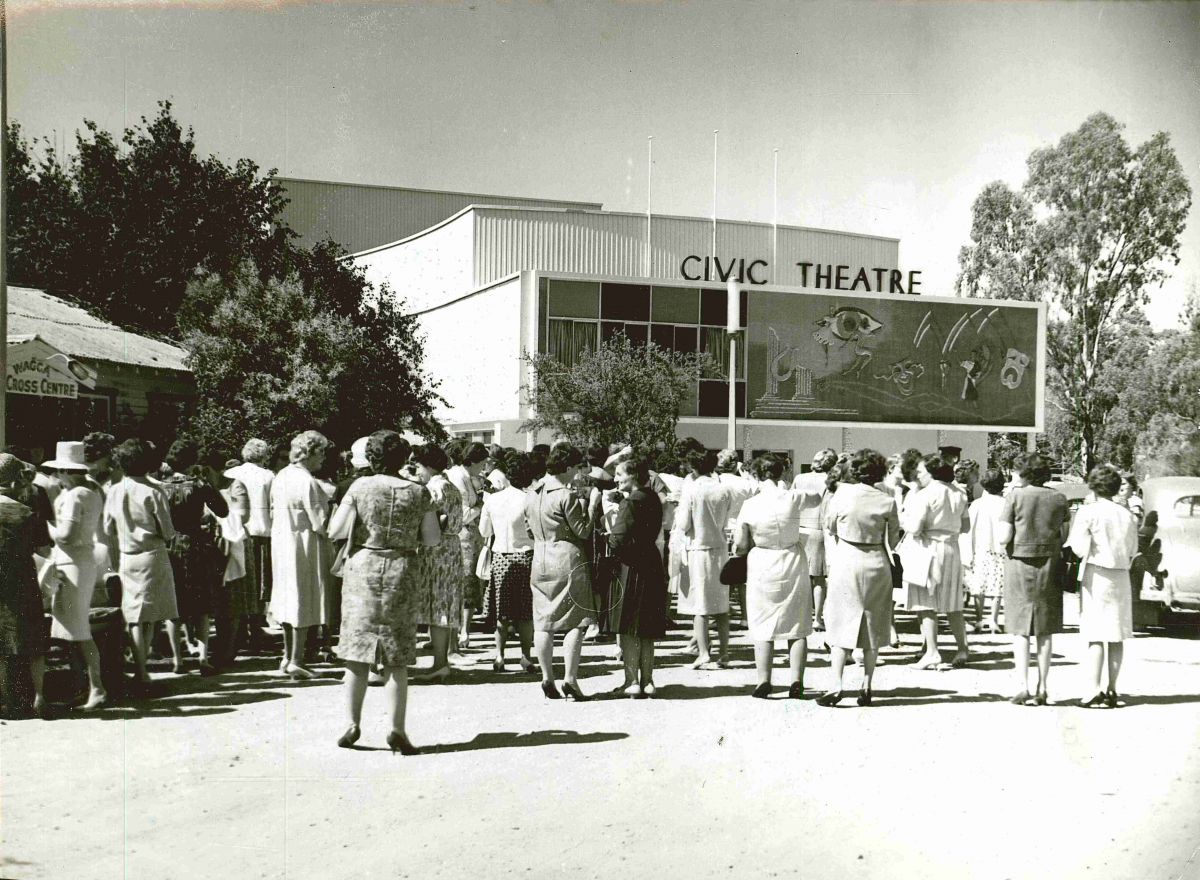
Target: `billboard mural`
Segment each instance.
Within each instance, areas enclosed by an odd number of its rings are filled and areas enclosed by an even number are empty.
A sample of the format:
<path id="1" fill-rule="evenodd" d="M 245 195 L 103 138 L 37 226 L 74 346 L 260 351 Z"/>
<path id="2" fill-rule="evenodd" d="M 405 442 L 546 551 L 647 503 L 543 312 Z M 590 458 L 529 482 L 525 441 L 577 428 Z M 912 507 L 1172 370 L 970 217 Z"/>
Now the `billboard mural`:
<path id="1" fill-rule="evenodd" d="M 863 296 L 751 291 L 748 306 L 748 408 L 750 418 L 927 426 L 1006 428 L 1016 430 L 1042 430 L 1045 310 L 1043 305 L 992 300 L 899 296 Z"/>

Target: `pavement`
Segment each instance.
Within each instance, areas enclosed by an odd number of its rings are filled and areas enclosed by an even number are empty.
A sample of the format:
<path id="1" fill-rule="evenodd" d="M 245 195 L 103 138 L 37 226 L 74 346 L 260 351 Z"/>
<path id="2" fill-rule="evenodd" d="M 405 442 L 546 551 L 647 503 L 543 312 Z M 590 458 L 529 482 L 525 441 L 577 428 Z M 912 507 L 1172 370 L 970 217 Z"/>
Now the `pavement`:
<path id="1" fill-rule="evenodd" d="M 242 660 L 233 673 L 209 679 L 163 676 L 162 697 L 87 716 L 0 724 L 0 877 L 9 878 L 584 878 L 831 877 L 1200 879 L 1200 641 L 1195 632 L 1141 634 L 1127 645 L 1121 685 L 1127 707 L 1086 711 L 1076 704 L 1088 691 L 1084 646 L 1075 632 L 1056 637 L 1049 707 L 1016 707 L 1005 701 L 1014 689 L 1007 638 L 972 635 L 973 662 L 966 670 L 914 670 L 915 628 L 906 621 L 903 651 L 888 651 L 876 677 L 876 706 L 821 708 L 813 700 L 829 683 L 828 654 L 811 652 L 805 701 L 787 700 L 782 644 L 773 700 L 750 699 L 754 663 L 744 632 L 735 632 L 732 669 L 690 670 L 683 629 L 661 644 L 654 701 L 608 697 L 581 704 L 543 699 L 536 677 L 520 674 L 510 648 L 510 673 L 494 673 L 482 645 L 471 650 L 450 684 L 411 686 L 408 733 L 424 754 L 408 758 L 386 751 L 383 691 L 369 689 L 359 748 L 339 750 L 334 743 L 345 727 L 339 668 L 324 666 L 314 682 L 291 682 L 267 658 Z M 614 646 L 587 644 L 582 684 L 587 693 L 602 694 L 622 682 Z M 856 689 L 861 670 L 848 666 L 846 685 Z"/>

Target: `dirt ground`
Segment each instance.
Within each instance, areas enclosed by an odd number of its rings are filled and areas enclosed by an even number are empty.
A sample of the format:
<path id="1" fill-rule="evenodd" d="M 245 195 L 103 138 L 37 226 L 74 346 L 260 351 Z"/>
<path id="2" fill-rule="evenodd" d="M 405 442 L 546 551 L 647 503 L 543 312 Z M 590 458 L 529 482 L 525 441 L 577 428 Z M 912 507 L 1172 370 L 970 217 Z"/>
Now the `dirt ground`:
<path id="1" fill-rule="evenodd" d="M 1048 708 L 1016 707 L 1002 699 L 1012 692 L 1011 659 L 1003 636 L 972 636 L 975 661 L 966 671 L 918 671 L 909 667 L 916 636 L 906 633 L 903 651 L 889 651 L 876 679 L 876 707 L 824 709 L 812 700 L 829 682 L 828 654 L 810 653 L 806 701 L 749 699 L 755 675 L 745 633 L 735 633 L 734 668 L 707 672 L 687 669 L 681 630 L 660 648 L 659 698 L 648 702 L 608 697 L 583 704 L 546 701 L 532 676 L 492 673 L 489 653 L 472 649 L 452 684 L 411 687 L 409 734 L 426 753 L 408 758 L 387 751 L 382 691 L 370 689 L 359 750 L 339 750 L 333 743 L 345 727 L 338 668 L 324 666 L 320 680 L 296 684 L 280 677 L 268 658 L 242 661 L 236 673 L 214 679 L 162 677 L 165 697 L 88 717 L 0 725 L 0 876 L 7 878 L 247 878 L 680 877 L 741 876 L 1200 879 L 1200 638 L 1156 633 L 1128 643 L 1122 685 L 1130 704 L 1118 710 L 1081 710 L 1075 702 L 1088 691 L 1081 641 L 1073 632 L 1057 638 Z M 621 682 L 612 645 L 586 646 L 584 690 L 599 695 Z M 850 667 L 846 685 L 857 687 L 860 670 Z"/>

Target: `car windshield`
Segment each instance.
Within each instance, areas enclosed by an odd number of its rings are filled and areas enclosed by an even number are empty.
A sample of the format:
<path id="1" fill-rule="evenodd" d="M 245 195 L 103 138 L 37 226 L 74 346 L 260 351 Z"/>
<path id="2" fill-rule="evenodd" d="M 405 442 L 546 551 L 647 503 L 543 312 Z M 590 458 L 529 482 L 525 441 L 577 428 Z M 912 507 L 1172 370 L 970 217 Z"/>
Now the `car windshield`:
<path id="1" fill-rule="evenodd" d="M 1200 517 L 1200 495 L 1189 495 L 1177 499 L 1173 506 L 1173 514 L 1178 517 L 1195 518 Z"/>

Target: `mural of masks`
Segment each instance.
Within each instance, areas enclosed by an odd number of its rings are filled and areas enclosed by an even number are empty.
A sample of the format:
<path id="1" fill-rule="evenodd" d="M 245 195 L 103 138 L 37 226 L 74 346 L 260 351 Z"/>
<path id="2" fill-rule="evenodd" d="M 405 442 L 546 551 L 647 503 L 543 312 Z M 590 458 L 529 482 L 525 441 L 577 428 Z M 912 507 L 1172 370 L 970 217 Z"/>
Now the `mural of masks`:
<path id="1" fill-rule="evenodd" d="M 1009 348 L 1006 353 L 1005 362 L 999 373 L 1000 383 L 1010 389 L 1016 390 L 1021 384 L 1025 371 L 1029 365 L 1030 357 L 1014 348 Z"/>

